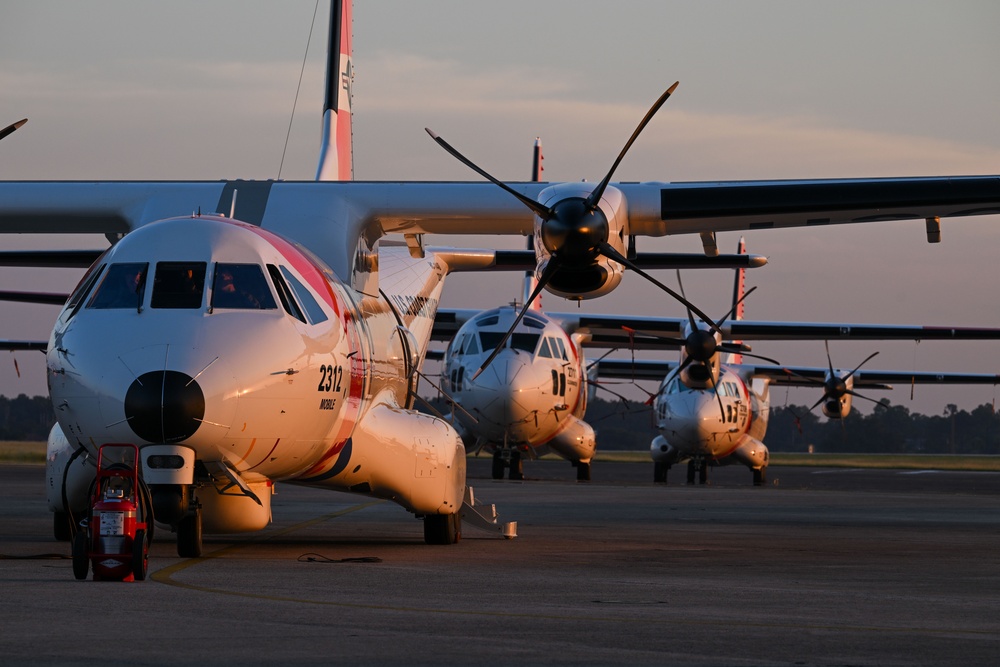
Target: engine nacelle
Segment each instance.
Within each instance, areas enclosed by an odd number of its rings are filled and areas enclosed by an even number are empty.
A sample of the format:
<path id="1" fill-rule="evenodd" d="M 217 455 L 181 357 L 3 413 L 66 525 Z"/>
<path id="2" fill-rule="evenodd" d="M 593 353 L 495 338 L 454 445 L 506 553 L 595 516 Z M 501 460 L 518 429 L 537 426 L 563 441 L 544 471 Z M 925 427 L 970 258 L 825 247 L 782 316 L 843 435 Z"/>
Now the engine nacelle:
<path id="1" fill-rule="evenodd" d="M 720 373 L 720 355 L 716 354 L 707 362 L 694 362 L 690 364 L 681 371 L 679 375 L 680 381 L 686 386 L 693 389 L 711 389 L 715 387 L 719 379 Z"/>
<path id="2" fill-rule="evenodd" d="M 822 403 L 822 411 L 825 416 L 831 419 L 845 419 L 850 413 L 852 406 L 852 395 L 846 394 L 839 398 L 832 398 Z"/>
<path id="3" fill-rule="evenodd" d="M 73 447 L 65 437 L 58 423 L 51 428 L 47 443 L 46 466 L 46 486 L 48 506 L 52 512 L 79 514 L 89 510 L 90 492 L 91 486 L 96 476 L 96 461 L 83 447 Z"/>
<path id="4" fill-rule="evenodd" d="M 547 284 L 546 289 L 552 293 L 570 299 L 591 299 L 610 293 L 620 284 L 624 271 L 623 265 L 595 253 L 583 252 L 595 242 L 606 242 L 623 255 L 627 253 L 625 241 L 628 235 L 627 202 L 622 192 L 613 187 L 607 187 L 598 203 L 598 208 L 590 215 L 588 224 L 575 229 L 553 229 L 553 224 L 536 216 L 534 235 L 534 248 L 536 256 L 536 278 L 540 278 L 553 254 L 558 254 L 562 265 Z M 558 206 L 562 202 L 586 199 L 597 185 L 589 183 L 564 183 L 552 186 L 539 193 L 538 201 L 548 207 Z"/>
<path id="5" fill-rule="evenodd" d="M 593 428 L 586 422 L 571 416 L 569 426 L 547 443 L 550 448 L 561 456 L 571 461 L 590 462 L 596 451 L 596 436 Z"/>

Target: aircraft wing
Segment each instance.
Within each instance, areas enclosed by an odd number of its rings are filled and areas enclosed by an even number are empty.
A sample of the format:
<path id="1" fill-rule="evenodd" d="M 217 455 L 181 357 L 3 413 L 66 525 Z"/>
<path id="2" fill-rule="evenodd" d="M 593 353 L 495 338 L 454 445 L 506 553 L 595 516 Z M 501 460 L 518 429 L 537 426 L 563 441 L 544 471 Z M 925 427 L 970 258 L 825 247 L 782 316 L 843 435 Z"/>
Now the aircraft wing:
<path id="1" fill-rule="evenodd" d="M 48 341 L 24 341 L 0 340 L 0 350 L 9 351 L 13 351 L 34 350 L 44 352 L 47 350 Z"/>
<path id="2" fill-rule="evenodd" d="M 890 383 L 909 384 L 951 384 L 996 385 L 1000 384 L 1000 375 L 987 374 L 917 372 L 869 370 L 859 370 L 853 376 L 855 388 L 892 388 Z M 740 365 L 741 374 L 748 374 L 757 377 L 767 377 L 773 385 L 808 387 L 816 387 L 824 381 L 827 368 L 822 367 L 775 366 L 767 365 Z"/>
<path id="3" fill-rule="evenodd" d="M 727 340 L 1000 340 L 1000 328 L 850 323 L 792 322 L 739 320 L 724 322 L 721 328 Z M 572 333 L 590 333 L 590 341 L 584 344 L 589 347 L 615 347 L 639 349 L 678 349 L 674 342 L 658 340 L 656 336 L 679 338 L 688 319 L 573 313 L 546 313 L 549 317 L 560 322 L 564 328 Z"/>
<path id="4" fill-rule="evenodd" d="M 598 378 L 661 381 L 667 374 L 671 370 L 677 366 L 677 362 L 638 360 L 634 361 L 628 360 L 610 360 L 606 359 L 597 362 L 597 372 Z"/>
<path id="5" fill-rule="evenodd" d="M 350 226 L 376 233 L 529 234 L 533 229 L 533 213 L 510 194 L 489 183 L 457 182 L 311 182 L 263 181 L 156 182 L 0 181 L 0 232 L 37 233 L 123 233 L 154 220 L 201 212 L 227 214 L 235 208 L 235 218 L 265 227 L 298 229 L 350 218 Z M 646 236 L 931 218 L 1000 213 L 1000 175 L 980 176 L 672 183 L 616 183 L 628 202 L 629 234 Z M 509 183 L 513 189 L 533 199 L 550 183 Z"/>

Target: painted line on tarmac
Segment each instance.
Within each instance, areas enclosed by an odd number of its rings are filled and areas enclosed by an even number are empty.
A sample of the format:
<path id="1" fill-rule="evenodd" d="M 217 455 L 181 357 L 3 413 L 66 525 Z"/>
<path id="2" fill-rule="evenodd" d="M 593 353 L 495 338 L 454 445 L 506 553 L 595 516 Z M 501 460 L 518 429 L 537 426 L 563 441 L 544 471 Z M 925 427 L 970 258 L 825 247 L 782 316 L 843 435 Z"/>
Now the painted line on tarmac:
<path id="1" fill-rule="evenodd" d="M 549 620 L 574 620 L 598 622 L 657 624 L 668 623 L 684 626 L 714 626 L 718 624 L 717 619 L 664 618 L 589 615 L 585 614 L 554 614 L 519 612 L 501 612 L 493 610 L 460 610 L 452 608 L 421 607 L 322 600 L 244 592 L 185 583 L 173 579 L 174 575 L 188 568 L 225 555 L 319 523 L 386 502 L 378 500 L 323 515 L 272 533 L 258 540 L 234 544 L 198 558 L 188 559 L 161 569 L 150 575 L 150 579 L 166 585 L 208 593 L 254 599 L 356 609 L 453 615 L 473 617 Z M 995 632 L 943 627 L 895 627 L 815 624 L 741 622 L 740 626 L 764 629 L 795 629 L 811 631 L 826 631 L 872 633 L 948 635 L 978 637 L 995 637 Z M 661 605 L 666 603 L 659 601 L 591 600 L 591 604 L 617 607 Z"/>
<path id="2" fill-rule="evenodd" d="M 207 561 L 221 557 L 231 552 L 251 546 L 336 518 L 377 505 L 384 503 L 382 499 L 346 508 L 342 510 L 326 514 L 269 534 L 258 540 L 247 541 L 234 544 L 197 558 L 185 559 L 180 562 L 158 570 L 150 575 L 150 579 L 164 584 L 187 589 L 266 599 L 278 600 L 283 598 L 251 594 L 246 594 L 190 584 L 174 580 L 172 576 L 184 570 Z"/>

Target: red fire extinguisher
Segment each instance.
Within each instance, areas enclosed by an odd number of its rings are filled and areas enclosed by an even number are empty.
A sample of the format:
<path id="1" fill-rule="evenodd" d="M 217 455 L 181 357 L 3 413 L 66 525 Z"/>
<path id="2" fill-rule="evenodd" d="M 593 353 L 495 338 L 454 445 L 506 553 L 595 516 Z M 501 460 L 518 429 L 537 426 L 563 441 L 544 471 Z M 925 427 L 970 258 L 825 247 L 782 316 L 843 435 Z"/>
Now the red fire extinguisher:
<path id="1" fill-rule="evenodd" d="M 99 448 L 97 472 L 92 494 L 89 516 L 82 522 L 73 542 L 73 571 L 76 579 L 85 579 L 92 564 L 94 580 L 110 580 L 123 581 L 144 580 L 147 572 L 149 543 L 152 521 L 149 511 L 150 504 L 140 474 L 138 447 L 132 444 L 105 444 Z"/>

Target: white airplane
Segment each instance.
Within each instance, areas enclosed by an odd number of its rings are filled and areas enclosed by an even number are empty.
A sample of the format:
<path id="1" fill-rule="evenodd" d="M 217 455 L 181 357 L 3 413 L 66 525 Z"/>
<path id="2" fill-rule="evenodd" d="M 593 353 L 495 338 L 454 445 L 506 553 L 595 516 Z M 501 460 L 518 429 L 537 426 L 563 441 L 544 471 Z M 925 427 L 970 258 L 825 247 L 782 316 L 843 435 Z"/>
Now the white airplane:
<path id="1" fill-rule="evenodd" d="M 466 492 L 464 446 L 448 421 L 412 410 L 412 387 L 429 338 L 443 279 L 449 270 L 498 264 L 496 253 L 433 252 L 423 247 L 422 234 L 534 234 L 537 286 L 577 300 L 612 292 L 627 267 L 653 280 L 630 259 L 636 237 L 697 232 L 711 251 L 717 231 L 924 218 L 930 227 L 941 217 L 1000 212 L 1000 177 L 989 176 L 696 183 L 611 183 L 615 170 L 636 137 L 673 90 L 672 86 L 651 108 L 604 177 L 595 183 L 494 183 L 217 181 L 195 182 L 0 182 L 0 233 L 102 233 L 119 240 L 93 265 L 61 313 L 46 346 L 48 383 L 58 422 L 49 444 L 49 502 L 58 519 L 79 508 L 93 473 L 89 461 L 103 442 L 139 443 L 157 519 L 177 530 L 180 554 L 200 554 L 202 532 L 235 532 L 261 529 L 270 519 L 270 495 L 274 481 L 288 481 L 389 499 L 424 519 L 425 539 L 436 544 L 456 542 Z M 405 236 L 407 250 L 378 249 L 379 238 L 394 233 Z M 351 73 L 334 65 L 327 79 L 349 85 Z M 688 301 L 654 280 L 704 321 L 710 319 Z M 350 2 L 339 14 L 350 25 Z"/>
<path id="2" fill-rule="evenodd" d="M 741 356 L 748 354 L 744 339 L 828 339 L 834 337 L 869 340 L 932 339 L 946 340 L 995 339 L 1000 330 L 988 329 L 843 324 L 763 323 L 743 321 L 743 271 L 738 270 L 734 295 L 734 321 L 716 323 L 728 336 L 713 330 L 709 324 L 689 317 L 688 321 L 658 322 L 661 329 L 682 324 L 682 338 L 670 338 L 659 332 L 648 337 L 625 324 L 632 341 L 653 340 L 680 347 L 681 357 L 678 363 L 647 361 L 600 361 L 598 374 L 603 377 L 662 380 L 652 401 L 658 434 L 651 443 L 651 456 L 654 462 L 654 482 L 666 483 L 669 468 L 687 460 L 687 483 L 706 483 L 708 467 L 742 463 L 752 471 L 754 486 L 765 485 L 769 453 L 763 441 L 769 417 L 769 390 L 771 386 L 822 387 L 823 393 L 810 410 L 822 405 L 822 412 L 830 419 L 845 419 L 850 412 L 854 397 L 879 403 L 857 392 L 857 388 L 892 389 L 891 382 L 1000 385 L 1000 375 L 860 370 L 862 366 L 879 353 L 873 353 L 851 370 L 834 368 L 826 342 L 827 368 L 744 364 Z M 741 342 L 722 342 L 730 337 Z"/>

